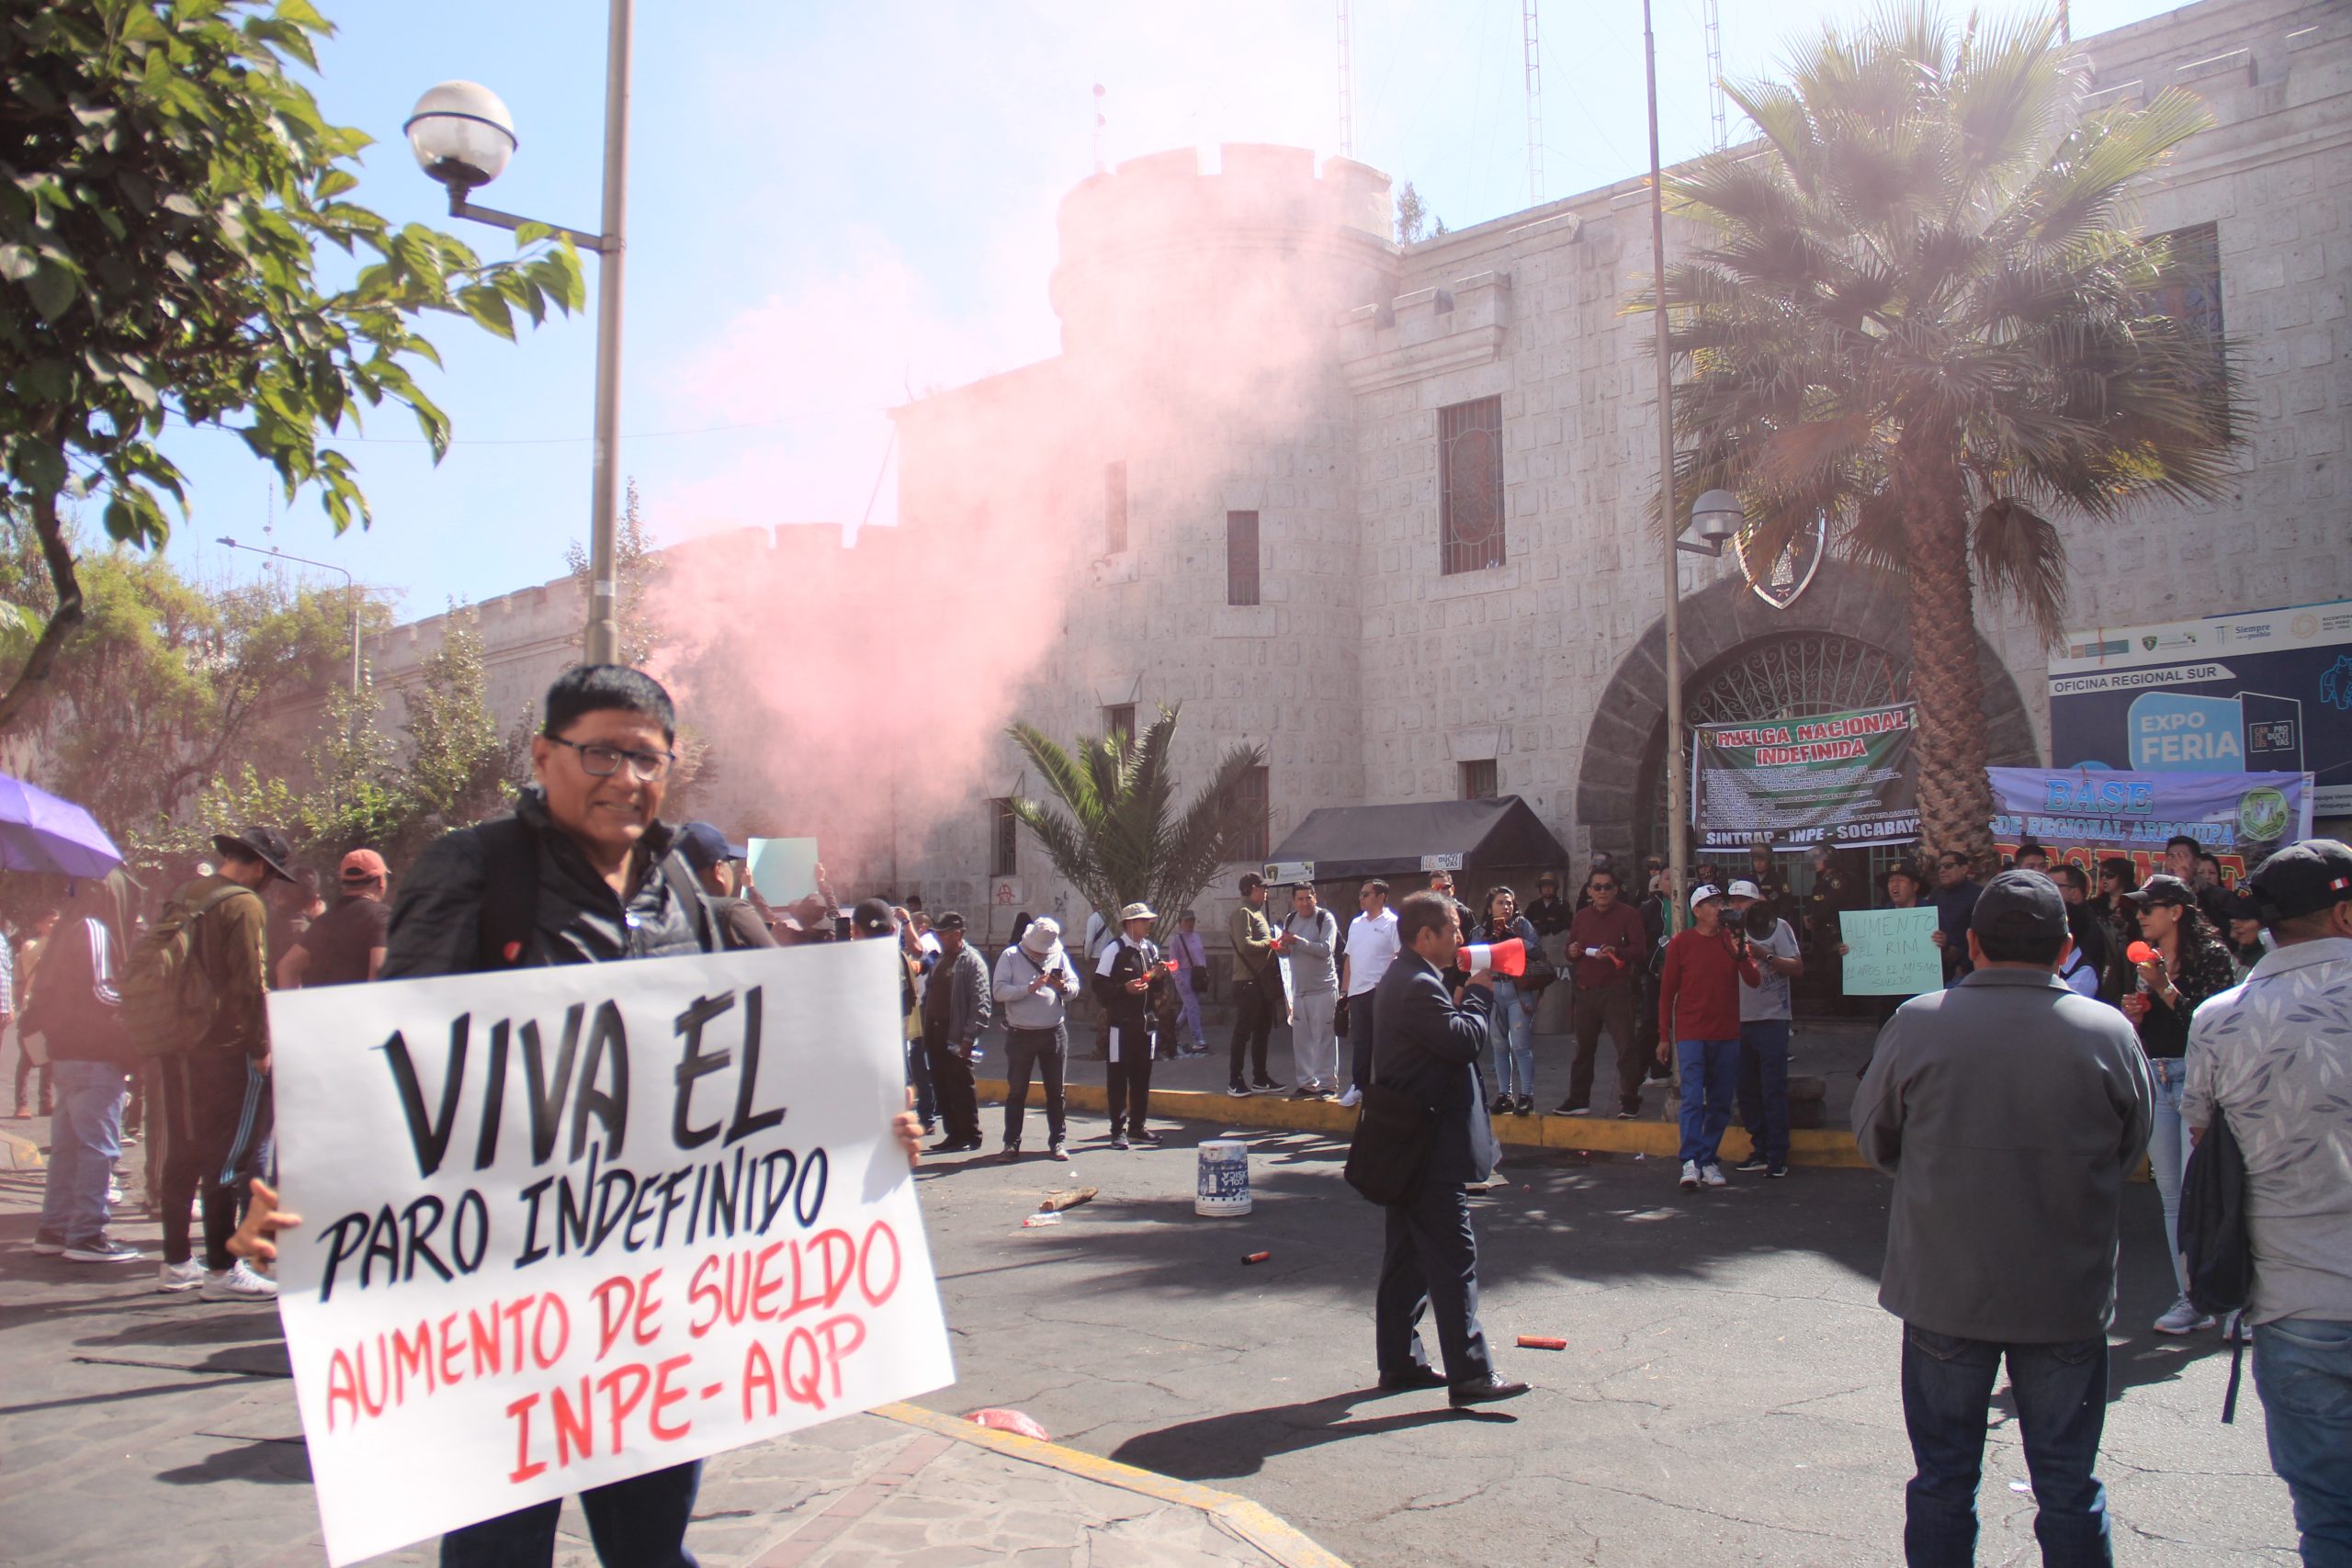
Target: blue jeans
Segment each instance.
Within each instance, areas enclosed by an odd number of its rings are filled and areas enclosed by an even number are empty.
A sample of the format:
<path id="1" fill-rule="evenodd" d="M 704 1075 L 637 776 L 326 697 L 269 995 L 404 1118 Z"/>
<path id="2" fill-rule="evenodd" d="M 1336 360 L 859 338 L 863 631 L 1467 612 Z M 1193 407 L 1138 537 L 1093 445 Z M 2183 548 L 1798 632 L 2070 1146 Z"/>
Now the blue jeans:
<path id="1" fill-rule="evenodd" d="M 697 1568 L 696 1559 L 682 1544 L 699 1486 L 702 1464 L 695 1461 L 584 1491 L 579 1497 L 602 1568 Z M 561 1503 L 558 1498 L 447 1533 L 441 1539 L 440 1568 L 546 1568 L 551 1563 Z"/>
<path id="2" fill-rule="evenodd" d="M 914 1107 L 926 1134 L 932 1131 L 937 1119 L 937 1106 L 931 1076 L 927 1048 L 921 1039 L 906 1042 L 908 1080 L 914 1092 L 915 1100 Z"/>
<path id="3" fill-rule="evenodd" d="M 1917 1473 L 1906 1487 L 1905 1560 L 1910 1568 L 1970 1568 L 1979 1531 L 1976 1508 L 1989 1401 L 2005 1356 L 2024 1450 L 2038 1507 L 2034 1529 L 2045 1568 L 2106 1568 L 2113 1562 L 2106 1495 L 2093 1470 L 2104 1422 L 2108 1386 L 2108 1346 L 2104 1336 L 2060 1344 L 2006 1344 L 1945 1336 L 1905 1323 L 1900 1383 Z"/>
<path id="4" fill-rule="evenodd" d="M 1738 1081 L 1742 1043 L 1733 1040 L 1677 1040 L 1675 1048 L 1681 1081 L 1679 1160 L 1704 1165 L 1717 1163 L 1720 1143 L 1732 1113 Z"/>
<path id="5" fill-rule="evenodd" d="M 1508 1095 L 1533 1095 L 1532 1029 L 1536 997 L 1521 991 L 1509 980 L 1496 980 L 1491 1021 L 1498 1093 Z"/>
<path id="6" fill-rule="evenodd" d="M 2290 1485 L 2305 1568 L 2352 1568 L 2352 1322 L 2293 1318 L 2256 1325 L 2253 1330 L 2256 1384 L 2264 1407 L 2273 1470 Z"/>
<path id="7" fill-rule="evenodd" d="M 1790 1105 L 1788 1092 L 1788 1071 L 1791 1021 L 1787 1019 L 1744 1021 L 1741 1026 L 1741 1063 L 1737 1099 L 1742 1123 L 1749 1134 L 1756 1151 L 1762 1155 L 1770 1169 L 1785 1169 L 1790 1155 Z"/>
<path id="8" fill-rule="evenodd" d="M 1197 971 L 1190 966 L 1178 969 L 1174 976 L 1179 1009 L 1182 1044 L 1193 1051 L 1206 1051 L 1200 1001 L 1194 985 Z"/>
<path id="9" fill-rule="evenodd" d="M 74 1247 L 97 1241 L 108 1220 L 107 1187 L 120 1152 L 120 1115 L 129 1093 L 130 1077 L 122 1068 L 100 1062 L 61 1059 L 51 1066 L 55 1108 L 51 1130 L 51 1148 L 39 1231 L 40 1237 Z"/>
<path id="10" fill-rule="evenodd" d="M 2179 1294 L 2185 1299 L 2188 1292 L 2186 1268 L 2178 1243 L 2178 1221 L 2182 1186 L 2191 1145 L 2180 1116 L 2185 1082 L 2184 1062 L 2180 1059 L 2152 1058 L 2149 1063 L 2154 1093 L 2152 1134 L 2148 1152 L 2153 1178 L 2161 1200 L 2165 1239 Z"/>

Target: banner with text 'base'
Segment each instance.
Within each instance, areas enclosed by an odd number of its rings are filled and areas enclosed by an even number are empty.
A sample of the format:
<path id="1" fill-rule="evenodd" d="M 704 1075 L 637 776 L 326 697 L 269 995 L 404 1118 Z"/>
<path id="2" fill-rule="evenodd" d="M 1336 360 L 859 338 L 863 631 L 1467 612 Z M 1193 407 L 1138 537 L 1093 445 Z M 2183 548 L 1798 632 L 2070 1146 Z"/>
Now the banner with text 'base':
<path id="1" fill-rule="evenodd" d="M 858 942 L 726 954 L 559 967 L 277 993 L 270 998 L 283 1201 L 304 1223 L 280 1237 L 279 1302 L 330 1559 L 338 1566 L 473 1522 L 944 1386 L 955 1375 L 910 1168 L 888 1125 L 905 1102 L 895 944 Z"/>

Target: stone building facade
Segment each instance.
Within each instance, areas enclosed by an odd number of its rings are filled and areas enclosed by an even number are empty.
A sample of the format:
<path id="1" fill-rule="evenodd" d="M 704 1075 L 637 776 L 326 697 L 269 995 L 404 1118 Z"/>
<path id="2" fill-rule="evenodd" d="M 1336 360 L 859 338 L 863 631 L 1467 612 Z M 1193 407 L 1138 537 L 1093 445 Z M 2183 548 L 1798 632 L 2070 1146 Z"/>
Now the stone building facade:
<path id="1" fill-rule="evenodd" d="M 1317 806 L 1453 799 L 1468 789 L 1521 795 L 1569 851 L 1646 849 L 1657 834 L 1663 742 L 1662 567 L 1645 513 L 1656 486 L 1651 321 L 1622 307 L 1649 266 L 1646 181 L 1638 177 L 1401 249 L 1393 243 L 1387 177 L 1363 165 L 1283 148 L 1226 146 L 1212 173 L 1189 150 L 1135 160 L 1080 184 L 1064 201 L 1052 298 L 1064 327 L 1060 355 L 900 409 L 900 525 L 907 545 L 993 513 L 1023 513 L 1056 556 L 1026 600 L 993 590 L 968 613 L 1035 615 L 1035 645 L 1025 688 L 989 696 L 1052 734 L 1070 736 L 1182 703 L 1181 772 L 1196 780 L 1238 739 L 1264 744 L 1271 845 Z M 2253 416 L 2228 497 L 2213 506 L 2152 506 L 2123 526 L 2066 525 L 2074 621 L 2118 626 L 2352 596 L 2352 11 L 2329 0 L 2210 0 L 2081 42 L 2101 101 L 2143 101 L 2171 84 L 2197 92 L 2215 117 L 2140 200 L 2149 231 L 2210 231 L 2221 313 Z M 1691 704 L 1781 702 L 1813 712 L 1904 694 L 1910 655 L 1896 586 L 1832 559 L 1785 610 L 1751 593 L 1731 560 L 1682 557 L 1683 678 Z M 850 874 L 966 906 L 985 900 L 997 843 L 992 799 L 1037 788 L 1001 742 L 958 807 L 893 829 Z M 1979 634 L 1997 761 L 2049 760 L 2044 646 L 2023 616 L 1984 600 Z M 562 584 L 527 606 L 483 606 L 496 668 L 530 663 L 523 646 L 577 623 Z M 1025 907 L 1052 908 L 1057 889 L 1037 849 L 1022 840 L 1012 869 Z M 1478 461 L 1499 443 L 1499 489 L 1445 498 L 1449 461 Z"/>

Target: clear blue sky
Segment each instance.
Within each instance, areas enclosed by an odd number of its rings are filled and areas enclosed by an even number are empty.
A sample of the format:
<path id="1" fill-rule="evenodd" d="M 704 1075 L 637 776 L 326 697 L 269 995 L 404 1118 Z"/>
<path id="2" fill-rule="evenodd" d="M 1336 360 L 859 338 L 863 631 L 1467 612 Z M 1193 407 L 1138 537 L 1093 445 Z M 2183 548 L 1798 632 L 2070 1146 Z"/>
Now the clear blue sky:
<path id="1" fill-rule="evenodd" d="M 623 402 L 624 457 L 662 538 L 746 524 L 858 520 L 881 474 L 876 519 L 893 518 L 884 409 L 907 396 L 1051 355 L 1057 333 L 1046 296 L 1058 197 L 1092 167 L 1092 85 L 1105 85 L 1107 162 L 1173 146 L 1254 140 L 1339 150 L 1334 0 L 1183 0 L 1153 8 L 1042 0 L 639 0 Z M 457 446 L 436 469 L 409 421 L 379 412 L 351 453 L 375 507 L 374 529 L 337 537 L 308 493 L 288 511 L 234 436 L 189 431 L 170 443 L 191 479 L 195 515 L 170 547 L 193 570 L 243 578 L 266 566 L 210 541 L 271 539 L 401 593 L 407 616 L 545 581 L 587 528 L 594 345 L 593 309 L 507 345 L 456 320 L 432 332 L 447 367 L 425 383 L 454 420 Z M 592 0 L 320 0 L 342 31 L 323 52 L 317 90 L 329 117 L 374 134 L 357 197 L 392 217 L 454 227 L 487 254 L 506 254 L 507 235 L 447 219 L 439 191 L 415 168 L 399 128 L 420 92 L 446 77 L 482 81 L 509 103 L 522 148 L 483 202 L 587 230 L 598 227 L 605 7 Z M 1458 228 L 1528 206 L 1520 6 L 1510 0 L 1355 0 L 1355 156 L 1415 184 L 1435 212 Z M 1545 4 L 1541 60 L 1546 197 L 1558 198 L 1645 167 L 1639 0 Z M 1704 149 L 1710 135 L 1699 0 L 1657 0 L 1664 145 L 1668 161 Z M 1725 69 L 1734 79 L 1768 73 L 1788 39 L 1861 11 L 1869 0 L 1723 0 Z M 2169 9 L 2155 0 L 2074 0 L 2077 37 Z"/>

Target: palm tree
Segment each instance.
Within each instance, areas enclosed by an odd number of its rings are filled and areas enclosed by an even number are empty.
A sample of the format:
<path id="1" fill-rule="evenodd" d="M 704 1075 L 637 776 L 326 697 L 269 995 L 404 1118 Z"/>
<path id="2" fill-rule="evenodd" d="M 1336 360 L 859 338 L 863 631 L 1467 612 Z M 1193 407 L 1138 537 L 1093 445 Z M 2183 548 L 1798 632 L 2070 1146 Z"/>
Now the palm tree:
<path id="1" fill-rule="evenodd" d="M 1113 917 L 1125 904 L 1143 901 L 1155 908 L 1163 931 L 1263 824 L 1263 807 L 1243 796 L 1245 775 L 1266 761 L 1262 746 L 1241 745 L 1226 753 L 1209 782 L 1179 814 L 1175 809 L 1177 785 L 1169 760 L 1180 710 L 1165 706 L 1140 737 L 1082 738 L 1072 753 L 1025 722 L 1012 725 L 1010 732 L 1058 803 L 1058 807 L 1023 797 L 1012 801 L 1012 812 L 1034 835 L 1056 868 L 1092 907 Z"/>
<path id="2" fill-rule="evenodd" d="M 1672 350 L 1688 375 L 1675 386 L 1678 518 L 1697 492 L 1718 486 L 1738 492 L 1750 523 L 1749 558 L 1775 559 L 1800 530 L 1827 518 L 1834 548 L 1905 580 L 1921 739 L 1919 792 L 1925 844 L 1990 863 L 1992 807 L 1973 596 L 1980 588 L 2021 606 L 2049 643 L 2063 632 L 2067 561 L 2055 518 L 2111 522 L 2151 497 L 2209 502 L 2223 489 L 2233 410 L 2224 348 L 2215 334 L 2154 309 L 2158 290 L 2187 276 L 2165 237 L 2137 234 L 2131 189 L 2210 120 L 2194 97 L 2167 89 L 2144 107 L 2084 110 L 2087 77 L 2049 18 L 1951 27 L 1927 5 L 1892 6 L 1853 33 L 1830 28 L 1796 51 L 1789 83 L 1726 87 L 1764 141 L 1701 159 L 1669 182 L 1672 209 L 1712 228 L 1711 244 L 1666 272 Z"/>

